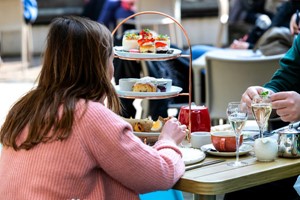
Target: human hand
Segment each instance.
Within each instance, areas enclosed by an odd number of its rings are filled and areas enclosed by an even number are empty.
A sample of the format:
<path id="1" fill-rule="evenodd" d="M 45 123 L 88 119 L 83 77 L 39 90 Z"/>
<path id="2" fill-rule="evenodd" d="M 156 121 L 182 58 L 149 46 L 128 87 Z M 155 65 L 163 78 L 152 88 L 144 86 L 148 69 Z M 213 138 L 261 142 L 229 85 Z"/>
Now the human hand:
<path id="1" fill-rule="evenodd" d="M 248 49 L 250 45 L 249 43 L 241 40 L 234 40 L 232 44 L 231 43 L 230 48 L 235 49 Z"/>
<path id="2" fill-rule="evenodd" d="M 158 139 L 161 140 L 168 140 L 173 142 L 177 144 L 177 145 L 181 143 L 186 136 L 186 132 L 187 128 L 186 125 L 181 125 L 177 118 L 170 118 L 165 124 Z"/>
<path id="3" fill-rule="evenodd" d="M 297 20 L 296 19 L 297 13 L 293 14 L 290 20 L 290 31 L 292 35 L 297 34 L 299 34 L 300 32 L 299 28 L 299 24 L 297 24 Z"/>
<path id="4" fill-rule="evenodd" d="M 296 92 L 292 91 L 287 91 L 289 92 L 280 92 L 272 94 L 270 98 L 271 98 L 272 104 L 272 108 L 277 110 L 276 111 L 277 115 L 279 115 L 282 120 L 286 122 L 294 122 L 300 120 L 300 94 Z"/>
<path id="5" fill-rule="evenodd" d="M 246 103 L 250 111 L 251 109 L 251 103 L 253 98 L 261 93 L 266 90 L 270 91 L 269 92 L 269 94 L 273 94 L 274 92 L 263 87 L 259 86 L 250 86 L 252 87 L 248 87 L 247 90 L 243 93 L 241 101 Z"/>

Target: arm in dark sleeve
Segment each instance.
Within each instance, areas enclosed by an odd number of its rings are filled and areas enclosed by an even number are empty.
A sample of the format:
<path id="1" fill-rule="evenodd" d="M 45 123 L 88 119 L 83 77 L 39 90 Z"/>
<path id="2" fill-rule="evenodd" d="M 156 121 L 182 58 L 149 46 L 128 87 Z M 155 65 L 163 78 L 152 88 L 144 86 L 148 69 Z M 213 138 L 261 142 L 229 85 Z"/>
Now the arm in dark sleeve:
<path id="1" fill-rule="evenodd" d="M 291 48 L 280 61 L 280 69 L 277 70 L 270 81 L 263 86 L 270 89 L 271 89 L 275 92 L 284 91 L 295 91 L 299 93 L 300 93 L 300 37 L 298 37 Z"/>

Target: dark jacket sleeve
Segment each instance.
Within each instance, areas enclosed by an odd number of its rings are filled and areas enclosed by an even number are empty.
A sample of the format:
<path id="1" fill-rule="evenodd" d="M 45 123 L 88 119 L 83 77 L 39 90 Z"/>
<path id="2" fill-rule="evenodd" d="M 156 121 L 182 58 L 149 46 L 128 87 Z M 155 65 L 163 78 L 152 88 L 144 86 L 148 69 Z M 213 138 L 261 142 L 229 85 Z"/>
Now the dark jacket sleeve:
<path id="1" fill-rule="evenodd" d="M 300 36 L 298 36 L 293 45 L 290 49 L 280 61 L 280 69 L 277 70 L 270 81 L 263 86 L 265 87 L 271 89 L 275 92 L 284 91 L 295 91 L 299 93 L 300 93 Z"/>

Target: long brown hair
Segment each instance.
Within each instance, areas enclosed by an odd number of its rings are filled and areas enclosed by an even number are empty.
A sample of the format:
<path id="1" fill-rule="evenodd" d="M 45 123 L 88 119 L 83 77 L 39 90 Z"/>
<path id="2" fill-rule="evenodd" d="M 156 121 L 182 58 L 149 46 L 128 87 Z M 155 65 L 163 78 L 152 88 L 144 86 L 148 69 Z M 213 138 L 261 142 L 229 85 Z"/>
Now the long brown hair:
<path id="1" fill-rule="evenodd" d="M 106 27 L 94 21 L 78 17 L 60 17 L 55 19 L 51 24 L 47 39 L 47 44 L 44 56 L 44 60 L 37 87 L 29 92 L 23 97 L 11 108 L 1 129 L 0 134 L 0 142 L 5 146 L 12 146 L 15 150 L 24 149 L 29 149 L 40 143 L 58 139 L 62 140 L 67 138 L 71 134 L 74 118 L 75 103 L 82 99 L 86 101 L 90 100 L 99 102 L 107 96 L 107 106 L 115 112 L 120 114 L 120 105 L 118 97 L 111 82 L 108 70 L 109 64 L 109 59 L 112 54 L 113 43 L 111 34 Z M 27 124 L 29 128 L 29 133 L 25 141 L 17 146 L 16 140 Z M 62 115 L 59 116 L 58 110 L 62 105 Z"/>

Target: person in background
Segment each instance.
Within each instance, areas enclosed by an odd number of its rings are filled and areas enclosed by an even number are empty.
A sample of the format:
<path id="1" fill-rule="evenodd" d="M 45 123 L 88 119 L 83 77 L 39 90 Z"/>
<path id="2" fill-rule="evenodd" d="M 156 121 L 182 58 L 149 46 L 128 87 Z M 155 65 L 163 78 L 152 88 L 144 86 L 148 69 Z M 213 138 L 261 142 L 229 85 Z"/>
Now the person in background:
<path id="1" fill-rule="evenodd" d="M 121 109 L 118 97 L 111 81 L 114 69 L 113 62 L 113 42 L 112 35 L 106 27 L 94 21 L 85 18 L 68 16 L 56 18 L 52 21 L 48 35 L 43 64 L 36 87 L 26 94 L 12 106 L 0 131 L 0 141 L 3 146 L 0 162 L 0 178 L 6 181 L 0 181 L 0 193 L 1 199 L 118 199 L 126 200 L 139 199 L 139 194 L 153 191 L 170 189 L 184 173 L 185 167 L 179 146 L 186 134 L 186 126 L 180 124 L 176 118 L 169 119 L 165 124 L 157 142 L 152 146 L 148 146 L 133 134 L 132 126 L 121 118 L 118 114 Z"/>
<path id="2" fill-rule="evenodd" d="M 98 18 L 98 22 L 103 24 L 110 29 L 114 29 L 116 26 L 118 22 L 118 20 L 126 18 L 131 15 L 135 14 L 135 1 L 137 0 L 106 0 L 100 13 Z M 127 27 L 123 28 L 124 31 L 135 27 L 129 26 L 131 27 Z"/>
<path id="3" fill-rule="evenodd" d="M 291 48 L 280 61 L 281 68 L 276 71 L 273 76 L 272 79 L 263 86 L 251 86 L 243 93 L 241 101 L 248 103 L 247 104 L 250 109 L 252 99 L 263 91 L 268 90 L 269 92 L 272 103 L 272 107 L 276 112 L 277 116 L 279 116 L 282 121 L 290 123 L 291 122 L 295 122 L 300 120 L 300 49 L 299 51 L 300 43 L 300 38 L 298 37 Z M 258 186 L 226 194 L 223 200 L 235 200 L 242 199 L 246 200 L 255 199 L 259 199 L 261 194 L 266 194 L 269 200 L 271 199 L 299 200 L 300 190 L 299 183 L 300 185 L 300 178 L 296 183 L 297 176 L 293 177 Z M 291 18 L 291 32 L 294 33 L 293 28 L 297 30 L 300 28 L 295 26 L 295 16 Z M 294 184 L 299 186 L 293 188 Z"/>
<path id="4" fill-rule="evenodd" d="M 233 0 L 231 3 L 229 19 L 229 24 L 234 24 L 240 21 L 244 23 L 249 24 L 254 26 L 252 30 L 247 34 L 241 38 L 237 40 L 235 39 L 231 45 L 231 48 L 239 48 L 243 49 L 252 48 L 253 46 L 250 47 L 250 39 L 253 45 L 253 38 L 257 39 L 261 36 L 264 31 L 270 26 L 272 17 L 274 13 L 266 9 L 267 2 L 264 0 L 253 0 L 247 1 Z"/>
<path id="5" fill-rule="evenodd" d="M 87 17 L 92 20 L 97 21 L 100 13 L 103 7 L 105 0 L 83 0 L 84 2 L 84 6 L 82 14 L 83 17 Z"/>
<path id="6" fill-rule="evenodd" d="M 35 0 L 22 0 L 24 7 L 24 19 L 26 23 L 31 23 L 31 24 L 35 22 L 38 14 L 38 8 L 37 1 Z"/>
<path id="7" fill-rule="evenodd" d="M 267 2 L 266 0 L 233 0 L 229 3 L 231 4 L 230 8 L 229 23 L 233 24 L 238 22 L 241 21 L 245 23 L 253 25 L 257 24 L 261 24 L 264 20 L 268 18 L 270 20 L 274 13 L 266 8 Z"/>
<path id="8" fill-rule="evenodd" d="M 242 38 L 237 40 L 234 40 L 230 46 L 230 48 L 235 49 L 253 49 L 255 45 L 261 37 L 266 31 L 272 27 L 284 27 L 289 28 L 289 23 L 292 16 L 296 11 L 298 9 L 300 9 L 300 1 L 293 0 L 289 0 L 289 1 L 284 2 L 278 7 L 276 12 L 272 18 L 270 18 L 266 15 L 259 15 L 259 16 L 256 20 L 256 24 L 252 30 L 246 35 Z"/>

